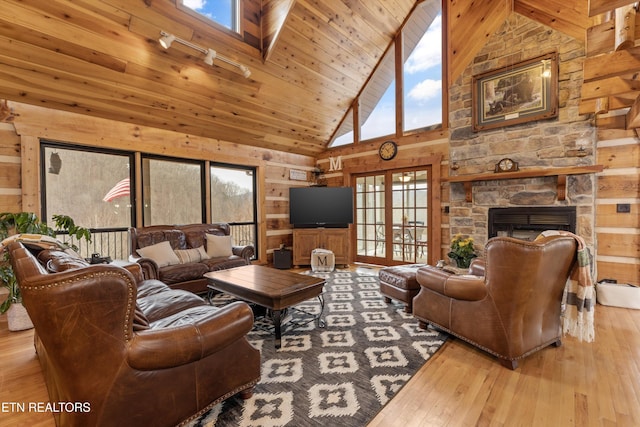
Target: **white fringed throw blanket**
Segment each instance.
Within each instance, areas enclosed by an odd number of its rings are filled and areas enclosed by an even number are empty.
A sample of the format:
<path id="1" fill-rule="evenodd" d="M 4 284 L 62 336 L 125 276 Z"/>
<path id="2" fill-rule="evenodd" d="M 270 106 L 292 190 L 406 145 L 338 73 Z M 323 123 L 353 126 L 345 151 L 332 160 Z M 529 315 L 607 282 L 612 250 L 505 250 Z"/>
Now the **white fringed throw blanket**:
<path id="1" fill-rule="evenodd" d="M 568 334 L 575 337 L 580 341 L 593 342 L 595 339 L 594 316 L 596 296 L 591 271 L 591 257 L 583 238 L 567 231 L 557 231 L 546 231 L 541 234 L 545 236 L 554 235 L 560 235 L 569 236 L 575 238 L 577 242 L 577 261 L 567 281 L 562 304 L 563 309 L 562 322 L 563 334 Z"/>

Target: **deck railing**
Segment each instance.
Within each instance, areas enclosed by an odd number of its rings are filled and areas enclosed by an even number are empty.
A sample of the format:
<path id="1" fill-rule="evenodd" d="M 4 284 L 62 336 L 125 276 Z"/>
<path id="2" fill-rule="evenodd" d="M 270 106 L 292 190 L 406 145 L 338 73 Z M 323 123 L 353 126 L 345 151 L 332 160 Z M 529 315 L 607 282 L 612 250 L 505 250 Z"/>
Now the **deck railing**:
<path id="1" fill-rule="evenodd" d="M 131 252 L 130 247 L 130 241 L 127 228 L 115 228 L 113 229 L 91 229 L 92 237 L 91 243 L 84 240 L 78 240 L 66 234 L 59 234 L 57 238 L 67 244 L 78 248 L 78 253 L 84 258 L 89 258 L 94 254 L 98 254 L 103 257 L 110 257 L 114 260 L 124 260 L 128 259 Z M 231 224 L 230 227 L 233 240 L 236 245 L 242 245 L 253 244 L 255 248 L 255 228 L 253 224 Z"/>

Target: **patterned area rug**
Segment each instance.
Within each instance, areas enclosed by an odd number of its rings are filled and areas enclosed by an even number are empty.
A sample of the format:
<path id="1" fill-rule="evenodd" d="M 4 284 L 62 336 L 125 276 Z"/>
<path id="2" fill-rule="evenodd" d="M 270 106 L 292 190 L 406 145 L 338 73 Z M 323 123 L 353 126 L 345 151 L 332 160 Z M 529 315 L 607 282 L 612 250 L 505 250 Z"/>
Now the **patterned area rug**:
<path id="1" fill-rule="evenodd" d="M 444 343 L 446 336 L 433 330 L 421 330 L 412 315 L 403 312 L 403 306 L 398 303 L 386 304 L 379 292 L 378 276 L 373 273 L 341 271 L 330 273 L 306 273 L 325 278 L 323 319 L 326 325 L 319 328 L 315 320 L 294 329 L 284 329 L 281 349 L 276 350 L 269 322 L 259 320 L 249 336 L 249 341 L 261 351 L 261 380 L 256 386 L 253 397 L 244 401 L 235 396 L 216 406 L 190 426 L 258 426 L 262 427 L 289 426 L 365 426 L 411 377 Z M 309 314 L 320 314 L 321 304 L 317 298 L 296 306 L 307 314 L 290 309 L 284 318 L 299 323 L 309 319 Z M 220 293 L 214 299 L 213 304 L 227 304 L 231 298 Z"/>

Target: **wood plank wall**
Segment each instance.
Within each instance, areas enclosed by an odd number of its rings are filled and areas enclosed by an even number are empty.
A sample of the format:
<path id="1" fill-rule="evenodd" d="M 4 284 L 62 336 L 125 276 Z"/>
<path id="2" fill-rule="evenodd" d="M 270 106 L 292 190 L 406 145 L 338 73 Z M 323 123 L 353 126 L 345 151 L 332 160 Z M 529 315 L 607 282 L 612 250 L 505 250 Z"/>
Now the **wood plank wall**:
<path id="1" fill-rule="evenodd" d="M 20 140 L 16 134 L 13 125 L 9 123 L 0 123 L 0 212 L 18 212 L 22 210 L 20 189 L 21 185 Z"/>
<path id="2" fill-rule="evenodd" d="M 598 177 L 598 189 L 596 211 L 597 260 L 598 280 L 609 278 L 614 279 L 621 283 L 640 285 L 640 140 L 634 130 L 623 130 L 625 119 L 623 114 L 616 115 L 598 115 L 597 164 L 603 164 L 605 169 Z M 616 212 L 619 205 L 629 205 L 629 212 Z"/>
<path id="3" fill-rule="evenodd" d="M 109 148 L 183 158 L 214 161 L 257 167 L 258 193 L 259 247 L 257 251 L 260 263 L 271 262 L 273 249 L 277 249 L 282 242 L 289 247 L 292 243 L 292 231 L 288 222 L 288 187 L 309 184 L 289 179 L 289 169 L 311 171 L 315 165 L 315 159 L 307 156 L 257 148 L 216 140 L 75 114 L 11 102 L 17 116 L 13 123 L 0 123 L 0 211 L 11 211 L 32 210 L 39 213 L 39 146 L 39 138 L 87 146 Z M 21 170 L 29 171 L 21 179 Z"/>

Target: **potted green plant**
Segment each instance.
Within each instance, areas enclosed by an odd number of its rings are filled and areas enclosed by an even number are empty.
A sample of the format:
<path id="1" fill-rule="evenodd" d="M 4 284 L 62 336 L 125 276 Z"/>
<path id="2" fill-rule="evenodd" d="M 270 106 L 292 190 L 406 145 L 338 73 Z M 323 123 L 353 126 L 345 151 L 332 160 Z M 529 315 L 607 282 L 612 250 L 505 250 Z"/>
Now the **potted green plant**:
<path id="1" fill-rule="evenodd" d="M 447 255 L 456 262 L 457 267 L 462 268 L 468 268 L 473 258 L 477 257 L 474 247 L 474 241 L 472 237 L 465 237 L 460 234 L 456 234 L 451 242 L 451 251 Z"/>
<path id="2" fill-rule="evenodd" d="M 56 233 L 63 231 L 76 238 L 91 241 L 91 234 L 88 229 L 77 226 L 71 217 L 63 215 L 53 215 L 55 229 L 40 221 L 34 213 L 29 212 L 9 213 L 11 212 L 0 213 L 0 242 L 13 234 L 38 234 L 55 237 Z M 7 297 L 0 307 L 0 313 L 7 313 L 9 330 L 14 331 L 29 329 L 33 326 L 22 304 L 22 299 L 19 286 L 9 260 L 8 251 L 2 250 L 2 257 L 0 261 L 0 284 L 9 291 Z"/>

